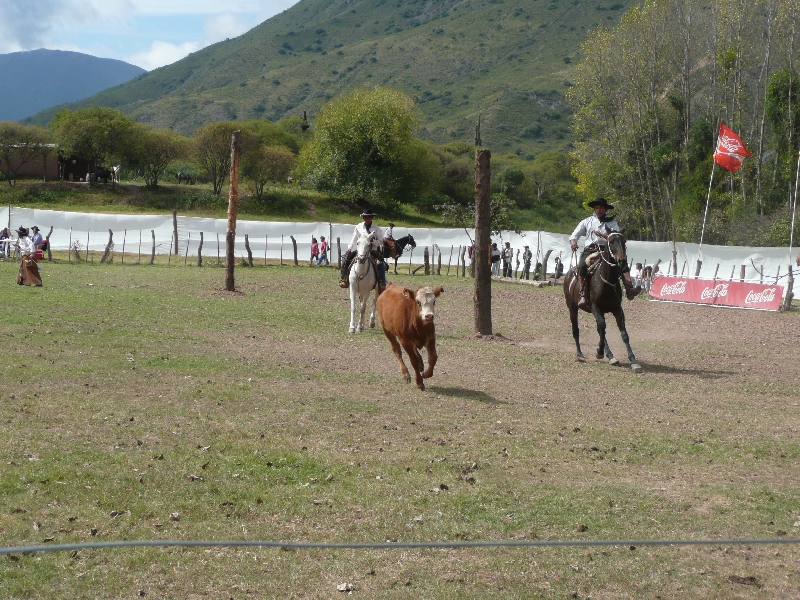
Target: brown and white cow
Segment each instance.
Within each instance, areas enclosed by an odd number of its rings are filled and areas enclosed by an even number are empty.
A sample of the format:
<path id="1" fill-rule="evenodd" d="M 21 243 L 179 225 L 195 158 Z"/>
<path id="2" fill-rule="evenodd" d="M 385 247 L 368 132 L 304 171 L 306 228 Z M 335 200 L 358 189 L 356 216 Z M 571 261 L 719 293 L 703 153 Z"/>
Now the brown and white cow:
<path id="1" fill-rule="evenodd" d="M 376 307 L 384 333 L 389 341 L 401 365 L 401 373 L 407 383 L 411 381 L 410 374 L 403 361 L 401 347 L 405 349 L 415 373 L 417 387 L 421 390 L 425 389 L 423 378 L 431 378 L 437 359 L 435 340 L 434 307 L 437 297 L 444 291 L 442 286 L 434 287 L 424 286 L 415 291 L 389 283 L 386 289 L 378 298 Z M 423 374 L 424 365 L 419 350 L 424 346 L 427 350 L 429 365 Z"/>

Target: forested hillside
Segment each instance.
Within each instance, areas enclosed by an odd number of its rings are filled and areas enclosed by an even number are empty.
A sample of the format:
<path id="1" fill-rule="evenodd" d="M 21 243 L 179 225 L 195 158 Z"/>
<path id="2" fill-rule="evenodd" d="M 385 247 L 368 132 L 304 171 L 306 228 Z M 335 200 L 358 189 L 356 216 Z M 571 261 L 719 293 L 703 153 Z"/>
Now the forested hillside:
<path id="1" fill-rule="evenodd" d="M 616 24 L 630 1 L 564 0 L 336 0 L 303 0 L 240 37 L 213 45 L 178 62 L 149 73 L 121 87 L 98 94 L 72 108 L 94 104 L 117 108 L 140 121 L 188 134 L 209 121 L 266 117 L 274 121 L 307 112 L 312 123 L 324 101 L 357 87 L 391 86 L 413 96 L 422 112 L 420 136 L 438 143 L 475 140 L 475 126 L 480 115 L 482 142 L 497 150 L 527 155 L 546 149 L 566 149 L 570 140 L 569 111 L 565 99 L 586 33 L 601 23 Z M 45 125 L 54 113 L 45 111 L 31 121 Z"/>
<path id="2" fill-rule="evenodd" d="M 704 240 L 711 243 L 782 245 L 789 244 L 790 208 L 795 192 L 800 134 L 800 2 L 796 0 L 770 0 L 754 3 L 725 0 L 711 4 L 695 0 L 660 0 L 632 8 L 617 28 L 592 30 L 587 40 L 570 97 L 576 109 L 574 125 L 578 140 L 576 153 L 579 190 L 586 197 L 601 195 L 613 198 L 633 234 L 641 239 L 698 241 L 702 233 L 704 208 L 709 190 L 713 151 L 720 121 L 739 133 L 752 155 L 735 175 L 716 167 Z"/>

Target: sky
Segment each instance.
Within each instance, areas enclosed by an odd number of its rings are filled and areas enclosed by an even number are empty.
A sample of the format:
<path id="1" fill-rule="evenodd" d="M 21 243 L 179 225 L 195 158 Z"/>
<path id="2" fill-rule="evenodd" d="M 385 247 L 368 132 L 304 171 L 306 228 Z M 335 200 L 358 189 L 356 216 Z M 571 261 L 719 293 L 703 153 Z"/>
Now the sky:
<path id="1" fill-rule="evenodd" d="M 118 59 L 151 70 L 174 62 L 206 46 L 241 34 L 295 4 L 299 0 L 0 0 L 0 54 L 41 48 L 76 51 L 104 58 Z"/>

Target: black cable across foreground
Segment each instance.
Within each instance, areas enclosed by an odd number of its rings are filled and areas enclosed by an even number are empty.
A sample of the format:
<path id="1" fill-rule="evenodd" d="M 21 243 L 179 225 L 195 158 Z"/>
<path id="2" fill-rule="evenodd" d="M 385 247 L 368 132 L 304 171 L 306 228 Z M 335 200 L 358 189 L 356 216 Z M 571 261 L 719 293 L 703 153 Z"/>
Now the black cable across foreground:
<path id="1" fill-rule="evenodd" d="M 357 543 L 294 542 L 234 540 L 222 541 L 180 540 L 129 540 L 102 542 L 6 547 L 0 548 L 0 555 L 21 554 L 41 552 L 56 552 L 113 548 L 146 547 L 251 547 L 298 549 L 348 549 L 353 550 L 376 549 L 448 549 L 471 548 L 528 547 L 573 547 L 612 546 L 630 547 L 649 546 L 746 545 L 775 545 L 800 544 L 800 539 L 790 538 L 776 538 L 772 539 L 712 539 L 690 540 L 544 540 L 452 542 L 397 542 Z"/>

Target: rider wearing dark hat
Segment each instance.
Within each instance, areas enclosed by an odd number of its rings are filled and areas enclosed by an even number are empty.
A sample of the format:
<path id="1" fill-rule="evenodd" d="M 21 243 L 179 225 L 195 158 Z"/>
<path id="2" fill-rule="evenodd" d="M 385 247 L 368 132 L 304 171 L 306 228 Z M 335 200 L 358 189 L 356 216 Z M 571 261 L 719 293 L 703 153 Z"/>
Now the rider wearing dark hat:
<path id="1" fill-rule="evenodd" d="M 577 251 L 578 245 L 577 241 L 581 236 L 586 236 L 586 244 L 578 260 L 578 276 L 581 297 L 577 307 L 590 312 L 589 287 L 586 283 L 586 276 L 588 272 L 587 257 L 603 249 L 607 242 L 605 236 L 612 232 L 619 232 L 620 228 L 613 215 L 607 216 L 607 211 L 614 208 L 606 199 L 601 197 L 588 203 L 588 206 L 594 210 L 594 214 L 581 221 L 575 229 L 569 239 L 573 252 Z M 632 299 L 641 292 L 641 286 L 633 286 L 630 277 L 629 268 L 626 262 L 623 272 L 623 276 L 628 298 Z"/>
<path id="2" fill-rule="evenodd" d="M 377 215 L 370 209 L 366 209 L 359 215 L 363 218 L 363 222 L 358 224 L 354 229 L 354 233 L 347 251 L 342 258 L 340 287 L 345 288 L 349 287 L 349 280 L 348 278 L 350 263 L 357 253 L 356 248 L 359 238 L 370 234 L 374 232 L 375 236 L 371 244 L 371 253 L 378 264 L 378 293 L 380 294 L 386 286 L 385 271 L 385 265 L 383 262 L 383 253 L 384 235 L 382 229 L 378 226 L 373 224 L 373 218 Z"/>

